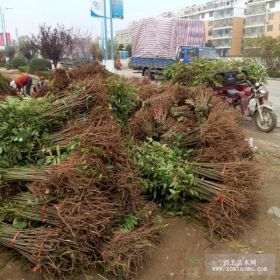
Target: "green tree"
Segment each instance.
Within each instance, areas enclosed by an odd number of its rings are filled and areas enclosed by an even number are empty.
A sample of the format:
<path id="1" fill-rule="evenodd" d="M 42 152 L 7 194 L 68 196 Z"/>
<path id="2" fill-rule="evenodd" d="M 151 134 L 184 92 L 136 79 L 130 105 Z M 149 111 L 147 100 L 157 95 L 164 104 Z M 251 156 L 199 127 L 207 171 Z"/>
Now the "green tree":
<path id="1" fill-rule="evenodd" d="M 92 56 L 94 61 L 98 61 L 102 60 L 102 50 L 100 48 L 98 43 L 96 42 L 92 44 Z"/>
<path id="2" fill-rule="evenodd" d="M 24 57 L 30 62 L 34 57 L 38 51 L 35 41 L 28 36 L 20 36 L 18 40 L 18 49 L 20 54 Z"/>
<path id="3" fill-rule="evenodd" d="M 2 50 L 0 50 L 0 64 L 2 67 L 5 63 L 5 52 Z"/>
<path id="4" fill-rule="evenodd" d="M 243 52 L 244 56 L 249 57 L 257 57 L 261 58 L 264 63 L 269 70 L 275 70 L 277 67 L 278 60 L 280 55 L 280 38 L 274 38 L 270 36 L 260 36 L 262 37 L 254 38 L 246 38 L 244 41 L 244 48 Z"/>
<path id="5" fill-rule="evenodd" d="M 129 43 L 126 47 L 127 52 L 128 50 L 129 56 L 132 56 L 132 45 L 130 44 Z"/>
<path id="6" fill-rule="evenodd" d="M 122 51 L 124 49 L 124 45 L 123 44 L 119 44 L 118 49 L 120 51 Z"/>
<path id="7" fill-rule="evenodd" d="M 14 45 L 11 45 L 7 46 L 5 50 L 5 54 L 9 59 L 13 59 L 15 57 L 16 51 L 16 46 Z"/>

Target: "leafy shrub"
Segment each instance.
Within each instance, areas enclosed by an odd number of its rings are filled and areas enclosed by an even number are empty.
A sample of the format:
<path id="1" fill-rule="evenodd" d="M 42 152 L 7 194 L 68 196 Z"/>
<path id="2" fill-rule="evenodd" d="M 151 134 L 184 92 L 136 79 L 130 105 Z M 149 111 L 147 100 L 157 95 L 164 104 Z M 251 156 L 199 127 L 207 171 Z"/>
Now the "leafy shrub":
<path id="1" fill-rule="evenodd" d="M 28 64 L 28 63 L 27 59 L 20 57 L 16 57 L 14 58 L 9 60 L 7 65 L 7 69 L 19 69 L 19 67 L 23 66 L 27 66 Z"/>
<path id="2" fill-rule="evenodd" d="M 20 66 L 19 65 L 18 70 L 23 73 L 27 73 L 29 68 L 28 66 Z"/>
<path id="3" fill-rule="evenodd" d="M 47 71 L 51 70 L 52 66 L 50 61 L 46 59 L 33 59 L 32 61 L 31 59 L 30 66 L 30 72 L 33 73 L 37 71 Z"/>
<path id="4" fill-rule="evenodd" d="M 33 73 L 35 74 L 35 75 L 39 77 L 42 76 L 46 77 L 44 78 L 48 80 L 49 80 L 50 76 L 50 71 L 37 71 Z"/>
<path id="5" fill-rule="evenodd" d="M 271 70 L 269 71 L 268 72 L 268 76 L 272 78 L 280 78 L 280 71 L 274 70 L 275 71 Z"/>
<path id="6" fill-rule="evenodd" d="M 10 80 L 6 79 L 1 73 L 0 76 L 0 93 L 12 93 L 12 90 L 9 84 L 10 82 Z"/>
<path id="7" fill-rule="evenodd" d="M 134 104 L 134 99 L 137 92 L 137 89 L 129 85 L 125 82 L 125 79 L 115 75 L 107 79 L 107 86 L 110 99 L 110 102 L 114 113 L 119 121 L 125 124 L 128 122 L 128 116 Z"/>
<path id="8" fill-rule="evenodd" d="M 3 67 L 5 66 L 5 52 L 2 50 L 0 50 L 0 66 Z"/>

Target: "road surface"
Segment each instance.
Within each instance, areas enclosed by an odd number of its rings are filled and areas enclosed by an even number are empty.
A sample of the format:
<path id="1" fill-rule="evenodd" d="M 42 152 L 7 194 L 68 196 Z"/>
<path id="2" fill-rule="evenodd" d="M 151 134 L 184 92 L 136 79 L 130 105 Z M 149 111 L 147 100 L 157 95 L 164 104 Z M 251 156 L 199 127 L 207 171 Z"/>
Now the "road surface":
<path id="1" fill-rule="evenodd" d="M 280 127 L 280 80 L 268 80 L 267 89 L 268 89 L 270 94 L 269 97 L 270 101 L 274 102 L 273 103 L 273 109 L 275 112 L 277 116 L 278 122 L 277 121 L 277 126 Z"/>

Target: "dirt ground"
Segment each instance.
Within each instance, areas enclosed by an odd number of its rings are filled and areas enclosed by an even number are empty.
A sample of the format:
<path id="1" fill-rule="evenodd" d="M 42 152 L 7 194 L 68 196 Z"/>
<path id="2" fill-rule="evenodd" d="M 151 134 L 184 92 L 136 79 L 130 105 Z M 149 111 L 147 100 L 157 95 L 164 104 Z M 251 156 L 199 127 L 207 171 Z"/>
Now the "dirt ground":
<path id="1" fill-rule="evenodd" d="M 276 129 L 273 133 L 266 134 L 257 131 L 251 122 L 244 122 L 243 127 L 248 137 L 253 137 L 255 145 L 259 148 L 256 157 L 264 171 L 264 179 L 259 194 L 259 198 L 255 213 L 255 218 L 249 226 L 246 232 L 237 240 L 219 240 L 211 239 L 207 229 L 198 224 L 183 219 L 175 218 L 165 218 L 165 221 L 168 225 L 162 235 L 160 245 L 152 251 L 151 256 L 135 280 L 166 280 L 170 279 L 181 280 L 189 280 L 196 279 L 207 280 L 226 279 L 231 280 L 235 279 L 244 280 L 254 279 L 273 280 L 280 280 L 280 218 L 267 213 L 268 209 L 273 206 L 280 207 L 280 194 L 279 187 L 280 165 L 280 129 Z M 227 275 L 215 276 L 210 276 L 205 274 L 204 262 L 206 254 L 217 254 L 220 253 L 248 253 L 271 254 L 275 255 L 276 261 L 276 274 L 272 276 L 253 277 L 247 276 L 231 276 Z M 0 247 L 0 280 L 41 280 L 43 276 L 31 272 L 30 266 L 18 260 L 15 254 Z M 105 278 L 94 273 L 88 272 L 88 277 L 81 276 L 77 279 L 96 280 L 100 280 Z"/>
<path id="2" fill-rule="evenodd" d="M 280 129 L 270 134 L 260 133 L 253 128 L 251 123 L 245 122 L 243 125 L 247 135 L 254 138 L 254 143 L 258 148 L 257 159 L 264 171 L 264 178 L 259 195 L 258 204 L 256 208 L 255 219 L 244 234 L 237 240 L 210 240 L 207 230 L 196 224 L 188 223 L 182 219 L 166 219 L 169 225 L 163 235 L 159 248 L 153 252 L 152 256 L 137 279 L 138 280 L 155 280 L 159 279 L 164 280 L 173 279 L 180 280 L 203 279 L 207 280 L 226 279 L 237 279 L 241 280 L 254 279 L 280 279 L 280 218 L 267 213 L 268 209 L 273 206 L 280 207 L 279 177 L 280 173 Z M 218 254 L 221 253 L 249 253 L 274 254 L 276 259 L 276 276 L 251 277 L 247 276 L 233 276 L 225 275 L 220 277 L 216 276 L 212 277 L 205 274 L 204 263 L 206 254 Z"/>
<path id="3" fill-rule="evenodd" d="M 15 79 L 22 73 L 18 70 L 8 70 L 4 68 L 0 68 L 0 72 L 4 77 L 13 80 L 11 79 Z M 32 77 L 34 81 L 34 83 L 38 82 L 38 77 L 34 75 L 28 74 L 28 75 Z"/>
<path id="4" fill-rule="evenodd" d="M 235 279 L 244 280 L 254 279 L 271 280 L 280 280 L 280 218 L 267 213 L 268 209 L 273 206 L 280 207 L 279 177 L 280 173 L 280 129 L 275 130 L 273 133 L 267 134 L 262 133 L 253 128 L 251 122 L 244 122 L 243 126 L 248 137 L 254 137 L 254 142 L 258 149 L 256 157 L 264 171 L 264 178 L 259 195 L 258 204 L 256 208 L 255 218 L 238 240 L 223 240 L 211 239 L 207 229 L 198 224 L 183 219 L 175 218 L 165 218 L 165 221 L 168 225 L 162 235 L 160 245 L 152 251 L 151 256 L 135 280 L 166 280 L 170 279 L 181 280 L 189 280 L 196 279 L 209 280 L 224 279 L 231 280 Z M 276 261 L 276 274 L 273 276 L 261 276 L 257 277 L 243 276 L 210 276 L 205 274 L 204 263 L 206 254 L 217 254 L 220 253 L 248 253 L 271 254 L 275 255 Z M 18 260 L 15 260 L 15 255 L 3 249 L 0 253 L 0 280 L 41 280 L 43 276 L 32 273 L 30 267 Z M 106 279 L 94 273 L 88 272 L 88 278 L 81 276 L 77 279 L 88 279 L 97 280 Z"/>

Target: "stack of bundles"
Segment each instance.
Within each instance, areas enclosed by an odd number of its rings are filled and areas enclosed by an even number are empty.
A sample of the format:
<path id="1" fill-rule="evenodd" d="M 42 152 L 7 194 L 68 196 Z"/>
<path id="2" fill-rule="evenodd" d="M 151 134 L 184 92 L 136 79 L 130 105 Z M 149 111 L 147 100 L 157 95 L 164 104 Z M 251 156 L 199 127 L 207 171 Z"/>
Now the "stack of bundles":
<path id="1" fill-rule="evenodd" d="M 6 121 L 0 131 L 0 153 L 5 159 L 0 162 L 0 244 L 16 250 L 34 264 L 34 271 L 41 270 L 53 278 L 63 279 L 65 275 L 74 273 L 90 265 L 100 265 L 117 277 L 122 274 L 127 279 L 141 267 L 149 248 L 156 243 L 161 226 L 156 215 L 156 208 L 154 204 L 145 200 L 141 195 L 141 189 L 138 176 L 120 133 L 120 127 L 114 118 L 104 80 L 99 77 L 78 82 L 72 94 L 67 93 L 60 99 L 46 98 L 35 100 L 23 100 L 21 104 L 11 99 L 0 105 L 0 117 L 5 115 Z M 15 142 L 13 158 L 9 157 L 12 151 L 11 146 Z M 11 114 L 5 113 L 12 108 Z M 13 135 L 8 133 L 9 128 Z M 46 154 L 52 158 L 46 158 Z"/>
<path id="2" fill-rule="evenodd" d="M 142 107 L 130 118 L 130 130 L 131 134 L 135 139 L 142 140 L 148 137 L 162 141 L 171 145 L 176 145 L 182 148 L 195 147 L 196 160 L 203 161 L 234 161 L 250 155 L 251 151 L 239 126 L 239 121 L 242 119 L 238 112 L 221 100 L 213 95 L 212 91 L 204 87 L 188 88 L 177 85 L 170 85 L 165 88 L 164 93 L 158 93 L 147 99 L 142 101 Z"/>
<path id="3" fill-rule="evenodd" d="M 209 226 L 210 230 L 222 236 L 236 236 L 241 233 L 248 221 L 248 213 L 254 213 L 256 195 L 259 179 L 259 173 L 255 163 L 250 161 L 252 153 L 239 126 L 240 115 L 222 101 L 214 96 L 210 90 L 203 87 L 189 88 L 177 85 L 167 85 L 164 91 L 142 101 L 142 107 L 131 117 L 129 126 L 131 134 L 135 140 L 134 159 L 142 178 L 142 182 L 148 194 L 154 199 L 162 204 L 168 212 L 187 215 L 197 218 Z"/>
<path id="4" fill-rule="evenodd" d="M 53 278 L 62 279 L 66 275 L 91 265 L 97 265 L 114 275 L 114 280 L 119 277 L 128 278 L 141 268 L 149 248 L 156 243 L 161 226 L 156 215 L 157 208 L 153 202 L 146 201 L 141 194 L 143 188 L 150 197 L 161 204 L 169 212 L 194 217 L 206 224 L 211 231 L 223 236 L 236 236 L 242 231 L 254 206 L 259 173 L 251 157 L 251 152 L 238 125 L 239 115 L 214 96 L 211 91 L 203 87 L 189 89 L 178 85 L 159 85 L 143 80 L 128 80 L 109 74 L 99 64 L 68 72 L 71 85 L 54 95 L 35 100 L 25 99 L 21 101 L 10 98 L 0 104 L 0 221 L 0 244 L 16 250 L 34 264 L 34 271 L 42 270 Z M 127 138 L 127 129 L 134 140 L 132 147 L 134 163 L 126 146 L 132 140 Z"/>
<path id="5" fill-rule="evenodd" d="M 70 82 L 69 77 L 68 79 L 67 72 L 63 69 L 56 69 L 55 71 L 51 73 L 50 77 L 52 81 L 52 86 L 55 92 L 63 91 L 64 90 L 69 86 Z"/>
<path id="6" fill-rule="evenodd" d="M 82 80 L 86 78 L 91 78 L 95 76 L 99 76 L 100 78 L 105 79 L 113 74 L 111 74 L 111 73 L 104 68 L 104 66 L 103 66 L 97 62 L 95 63 L 84 66 L 80 68 L 69 71 L 68 75 L 71 81 L 76 80 Z"/>

